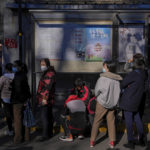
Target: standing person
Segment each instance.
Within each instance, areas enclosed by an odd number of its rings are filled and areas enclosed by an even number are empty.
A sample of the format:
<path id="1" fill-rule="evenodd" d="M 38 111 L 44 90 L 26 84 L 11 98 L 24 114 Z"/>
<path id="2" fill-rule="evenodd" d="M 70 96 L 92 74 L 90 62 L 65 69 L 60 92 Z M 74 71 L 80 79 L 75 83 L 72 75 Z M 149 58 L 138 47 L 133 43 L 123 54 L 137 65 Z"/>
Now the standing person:
<path id="1" fill-rule="evenodd" d="M 125 121 L 127 130 L 128 143 L 123 145 L 128 148 L 134 149 L 135 144 L 134 141 L 133 133 L 133 129 L 132 124 L 133 126 L 133 119 L 136 124 L 137 130 L 138 130 L 139 140 L 139 144 L 143 146 L 145 145 L 144 138 L 144 131 L 143 126 L 139 112 L 142 99 L 144 93 L 145 87 L 146 76 L 144 68 L 145 68 L 144 62 L 143 58 L 139 57 L 133 57 L 133 71 L 128 74 L 124 79 L 122 82 L 121 87 L 124 91 L 121 97 L 120 103 L 120 107 L 124 112 Z"/>
<path id="2" fill-rule="evenodd" d="M 14 73 L 12 73 L 12 65 L 13 64 L 9 63 L 5 65 L 5 71 L 4 75 L 0 78 L 0 86 L 1 96 L 2 102 L 4 106 L 4 110 L 6 117 L 6 119 L 8 127 L 8 134 L 9 136 L 13 135 L 13 130 L 12 123 L 13 115 L 12 106 L 10 98 L 11 98 L 12 85 L 12 81 L 14 78 Z"/>
<path id="3" fill-rule="evenodd" d="M 41 108 L 41 118 L 43 129 L 42 137 L 39 137 L 41 138 L 37 140 L 42 142 L 49 139 L 53 134 L 53 124 L 52 105 L 54 101 L 55 86 L 56 82 L 56 74 L 54 69 L 51 65 L 50 67 L 50 63 L 49 59 L 45 58 L 46 59 L 42 59 L 40 63 L 41 67 L 41 69 L 43 73 L 39 82 L 39 84 L 37 92 L 37 99 L 38 103 Z"/>
<path id="4" fill-rule="evenodd" d="M 26 73 L 28 73 L 23 70 L 24 66 L 20 60 L 16 60 L 15 62 L 14 60 L 14 67 L 12 69 L 14 73 L 15 71 L 15 76 L 13 81 L 12 84 L 12 88 L 11 101 L 13 104 L 14 122 L 15 135 L 14 138 L 14 144 L 19 144 L 24 141 L 22 140 L 29 141 L 29 128 L 23 126 L 23 114 L 24 106 L 27 101 L 30 97 L 31 96 Z M 22 132 L 24 131 L 25 133 Z"/>
<path id="5" fill-rule="evenodd" d="M 121 76 L 114 73 L 115 65 L 114 63 L 110 61 L 107 61 L 103 63 L 103 72 L 104 73 L 100 74 L 100 77 L 97 82 L 95 88 L 95 94 L 97 103 L 96 104 L 96 110 L 93 124 L 92 129 L 90 141 L 90 147 L 94 147 L 96 138 L 97 136 L 99 127 L 105 115 L 107 119 L 108 132 L 110 140 L 110 148 L 114 148 L 114 143 L 116 139 L 115 122 L 115 116 L 114 114 L 115 110 L 113 109 L 116 104 L 117 104 L 120 94 L 120 85 L 119 81 L 123 79 L 122 78 Z"/>

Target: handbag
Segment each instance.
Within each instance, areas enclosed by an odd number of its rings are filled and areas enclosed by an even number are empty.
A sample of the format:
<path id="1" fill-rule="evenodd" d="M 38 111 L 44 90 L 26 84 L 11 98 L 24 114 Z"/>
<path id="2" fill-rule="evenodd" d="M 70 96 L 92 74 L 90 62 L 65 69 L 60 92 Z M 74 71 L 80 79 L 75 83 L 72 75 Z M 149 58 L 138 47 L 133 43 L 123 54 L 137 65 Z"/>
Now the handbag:
<path id="1" fill-rule="evenodd" d="M 31 109 L 30 102 L 28 101 L 25 108 L 24 112 L 24 116 L 23 121 L 24 126 L 28 127 L 32 127 L 36 125 L 34 117 Z"/>

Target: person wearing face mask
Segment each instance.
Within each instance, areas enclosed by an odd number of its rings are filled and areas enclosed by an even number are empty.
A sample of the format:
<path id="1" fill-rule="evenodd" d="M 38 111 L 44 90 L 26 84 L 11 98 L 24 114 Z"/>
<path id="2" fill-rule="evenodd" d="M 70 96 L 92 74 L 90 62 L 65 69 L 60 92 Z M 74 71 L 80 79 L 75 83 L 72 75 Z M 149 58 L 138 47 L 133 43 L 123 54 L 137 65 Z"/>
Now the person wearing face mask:
<path id="1" fill-rule="evenodd" d="M 122 80 L 122 78 L 121 76 L 114 73 L 115 68 L 115 64 L 114 63 L 110 61 L 107 61 L 103 63 L 103 73 L 100 74 L 100 78 L 97 81 L 95 88 L 96 105 L 96 110 L 93 124 L 91 134 L 90 143 L 90 147 L 94 147 L 99 127 L 104 117 L 106 116 L 107 120 L 108 132 L 110 140 L 109 146 L 111 147 L 109 148 L 114 148 L 115 144 L 116 137 L 115 128 L 115 117 L 114 112 L 115 112 L 114 108 L 116 105 L 119 99 L 120 93 L 120 82 L 118 81 Z"/>
<path id="2" fill-rule="evenodd" d="M 41 70 L 43 73 L 40 79 L 37 92 L 37 100 L 39 107 L 40 105 L 41 111 L 41 118 L 43 129 L 42 136 L 37 140 L 41 142 L 42 142 L 49 139 L 53 134 L 53 120 L 52 109 L 52 105 L 54 101 L 55 86 L 56 82 L 56 73 L 53 67 L 51 65 L 50 67 L 50 62 L 48 58 L 44 58 L 46 59 L 42 59 L 40 63 L 41 67 Z"/>
<path id="3" fill-rule="evenodd" d="M 13 129 L 12 125 L 13 115 L 12 106 L 10 98 L 11 98 L 12 85 L 12 81 L 14 78 L 14 73 L 12 73 L 12 65 L 13 64 L 9 63 L 5 65 L 5 74 L 4 72 L 3 76 L 0 77 L 0 85 L 1 97 L 4 108 L 4 110 L 5 114 L 8 127 L 8 133 L 6 133 L 10 136 L 14 135 L 13 134 Z"/>
<path id="4" fill-rule="evenodd" d="M 30 89 L 28 83 L 27 75 L 27 71 L 24 70 L 24 64 L 19 60 L 14 61 L 14 62 L 12 70 L 15 74 L 14 78 L 12 82 L 12 89 L 11 98 L 11 102 L 13 105 L 14 124 L 15 135 L 14 138 L 14 145 L 19 144 L 21 144 L 23 141 L 28 142 L 30 138 L 29 137 L 29 128 L 23 126 L 23 116 L 24 106 L 27 101 L 31 96 Z"/>

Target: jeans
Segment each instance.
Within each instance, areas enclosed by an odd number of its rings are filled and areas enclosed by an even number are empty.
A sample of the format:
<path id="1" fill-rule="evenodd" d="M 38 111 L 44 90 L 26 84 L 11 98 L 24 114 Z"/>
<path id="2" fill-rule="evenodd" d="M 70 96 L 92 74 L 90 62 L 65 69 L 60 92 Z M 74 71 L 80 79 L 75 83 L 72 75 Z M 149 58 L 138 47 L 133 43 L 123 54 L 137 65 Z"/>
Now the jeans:
<path id="1" fill-rule="evenodd" d="M 139 112 L 132 112 L 124 111 L 124 115 L 126 124 L 127 132 L 128 141 L 133 141 L 134 140 L 133 131 L 133 119 L 135 121 L 138 133 L 141 139 L 143 137 L 144 133 L 143 123 L 142 122 L 140 117 Z"/>

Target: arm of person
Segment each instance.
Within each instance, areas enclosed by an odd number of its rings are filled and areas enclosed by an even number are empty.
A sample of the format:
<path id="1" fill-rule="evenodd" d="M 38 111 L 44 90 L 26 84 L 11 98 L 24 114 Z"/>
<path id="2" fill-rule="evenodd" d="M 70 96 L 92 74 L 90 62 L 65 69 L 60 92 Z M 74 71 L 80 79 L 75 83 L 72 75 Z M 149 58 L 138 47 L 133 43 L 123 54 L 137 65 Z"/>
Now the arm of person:
<path id="1" fill-rule="evenodd" d="M 129 84 L 132 84 L 135 80 L 135 72 L 133 71 L 127 75 L 126 76 L 121 83 L 121 89 L 123 89 L 129 86 L 131 85 Z"/>
<path id="2" fill-rule="evenodd" d="M 96 96 L 97 98 L 102 91 L 103 81 L 101 76 L 97 81 L 95 87 L 95 92 L 94 90 L 95 94 L 95 98 Z"/>
<path id="3" fill-rule="evenodd" d="M 85 92 L 83 96 L 84 97 L 80 97 L 80 100 L 85 101 L 88 97 L 89 93 L 89 89 L 85 86 L 84 87 Z"/>
<path id="4" fill-rule="evenodd" d="M 4 84 L 4 77 L 2 77 L 4 76 L 0 77 L 0 91 L 1 91 Z"/>

